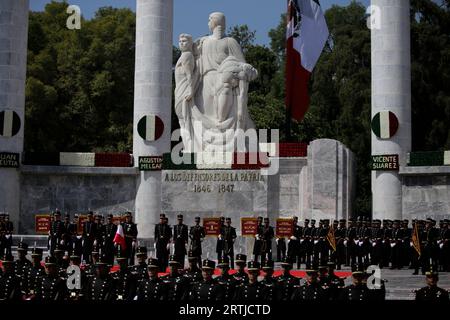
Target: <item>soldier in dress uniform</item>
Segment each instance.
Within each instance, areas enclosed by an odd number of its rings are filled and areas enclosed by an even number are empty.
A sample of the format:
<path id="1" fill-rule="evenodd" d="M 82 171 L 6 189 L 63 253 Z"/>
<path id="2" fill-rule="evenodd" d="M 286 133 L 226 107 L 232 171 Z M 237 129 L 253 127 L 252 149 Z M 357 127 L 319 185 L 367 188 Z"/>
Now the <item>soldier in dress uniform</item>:
<path id="1" fill-rule="evenodd" d="M 203 279 L 199 282 L 195 283 L 189 293 L 189 300 L 196 301 L 221 301 L 224 296 L 224 291 L 222 286 L 217 283 L 213 278 L 213 274 L 215 269 L 215 262 L 208 259 L 202 260 L 202 275 Z"/>
<path id="2" fill-rule="evenodd" d="M 15 274 L 23 281 L 25 281 L 24 277 L 28 272 L 29 269 L 32 265 L 31 261 L 30 261 L 26 258 L 28 250 L 28 244 L 21 241 L 20 241 L 17 248 L 18 258 L 14 263 Z"/>
<path id="3" fill-rule="evenodd" d="M 383 250 L 383 242 L 382 244 L 383 236 L 383 232 L 381 228 L 381 221 L 377 219 L 376 219 L 374 220 L 373 221 L 373 225 L 371 231 L 371 241 L 372 245 L 371 254 L 371 264 L 374 265 L 378 265 L 381 269 L 383 266 L 382 262 Z"/>
<path id="4" fill-rule="evenodd" d="M 34 247 L 31 253 L 32 261 L 32 265 L 28 270 L 25 276 L 25 286 L 21 288 L 24 293 L 25 291 L 25 297 L 29 297 L 35 294 L 36 288 L 36 279 L 44 275 L 45 270 L 41 263 L 43 255 L 43 250 L 39 248 Z"/>
<path id="5" fill-rule="evenodd" d="M 236 288 L 236 292 L 233 300 L 240 301 L 250 301 L 265 300 L 265 287 L 267 287 L 258 281 L 258 277 L 260 273 L 260 264 L 255 261 L 250 261 L 247 266 L 248 276 L 248 282 L 243 283 Z"/>
<path id="6" fill-rule="evenodd" d="M 227 257 L 222 257 L 218 262 L 217 267 L 221 270 L 221 274 L 216 278 L 215 279 L 218 284 L 222 286 L 223 290 L 223 299 L 227 301 L 227 300 L 231 300 L 234 296 L 235 290 L 236 290 L 237 282 L 234 277 L 232 277 L 229 273 L 230 267 L 229 262 L 229 258 Z"/>
<path id="7" fill-rule="evenodd" d="M 66 280 L 63 278 L 61 276 L 58 269 L 56 258 L 52 256 L 47 256 L 45 259 L 45 274 L 37 279 L 36 280 L 36 289 L 34 299 L 38 301 L 61 301 L 66 299 L 67 295 L 67 291 Z"/>
<path id="8" fill-rule="evenodd" d="M 248 275 L 245 271 L 244 269 L 247 262 L 247 256 L 240 253 L 236 255 L 236 267 L 237 265 L 236 271 L 233 275 L 233 277 L 238 283 L 238 285 L 249 282 L 248 281 Z"/>
<path id="9" fill-rule="evenodd" d="M 346 265 L 346 247 L 344 244 L 345 239 L 346 235 L 346 219 L 340 219 L 338 225 L 339 226 L 335 229 L 336 249 L 336 258 L 337 270 L 340 270 L 342 265 Z"/>
<path id="10" fill-rule="evenodd" d="M 140 280 L 148 279 L 148 267 L 146 262 L 147 258 L 147 248 L 144 246 L 139 246 L 137 249 L 136 256 L 137 260 L 137 264 L 133 266 L 131 266 L 131 270 L 137 279 L 137 281 L 142 281 Z"/>
<path id="11" fill-rule="evenodd" d="M 201 270 L 198 266 L 197 257 L 192 254 L 194 253 L 190 250 L 188 253 L 188 268 L 185 273 L 184 276 L 188 279 L 190 286 L 191 288 L 193 284 L 202 280 L 202 275 Z"/>
<path id="12" fill-rule="evenodd" d="M 200 217 L 195 217 L 195 225 L 190 228 L 189 239 L 190 237 L 190 249 L 195 257 L 197 257 L 197 262 L 200 268 L 201 263 L 202 247 L 202 242 L 206 234 L 205 235 L 205 230 L 203 226 L 200 226 Z"/>
<path id="13" fill-rule="evenodd" d="M 259 216 L 258 218 L 257 216 L 257 226 L 254 243 L 253 250 L 254 261 L 259 261 L 259 258 L 261 254 L 261 248 L 262 242 L 261 237 L 262 239 L 263 221 L 263 217 Z"/>
<path id="14" fill-rule="evenodd" d="M 12 254 L 12 250 L 11 250 L 13 239 L 12 240 L 12 235 L 14 231 L 14 226 L 12 221 L 10 221 L 10 217 L 8 213 L 4 213 L 4 217 L 3 238 L 3 242 L 4 254 L 6 255 L 10 255 Z"/>
<path id="15" fill-rule="evenodd" d="M 280 297 L 279 298 L 280 293 L 279 293 L 277 280 L 278 279 L 273 276 L 274 270 L 274 261 L 272 260 L 265 260 L 263 264 L 262 265 L 262 269 L 264 274 L 264 278 L 261 280 L 261 284 L 265 286 L 264 289 L 264 294 L 265 300 L 270 301 L 277 301 Z"/>
<path id="16" fill-rule="evenodd" d="M 319 267 L 319 283 L 323 288 L 328 290 L 328 295 L 330 300 L 334 300 L 338 299 L 342 290 L 345 286 L 344 279 L 340 278 L 334 273 L 335 263 L 332 261 L 328 261 L 327 265 Z"/>
<path id="17" fill-rule="evenodd" d="M 137 224 L 132 221 L 132 213 L 130 212 L 126 212 L 125 215 L 125 221 L 122 226 L 123 226 L 123 232 L 124 232 L 126 248 L 125 249 L 124 256 L 128 258 L 128 264 L 130 265 L 134 265 L 134 261 L 136 242 L 138 235 L 138 233 Z"/>
<path id="18" fill-rule="evenodd" d="M 279 290 L 279 300 L 286 301 L 291 300 L 292 295 L 295 287 L 300 285 L 300 280 L 296 277 L 291 274 L 292 265 L 292 261 L 287 257 L 281 264 L 282 269 L 282 273 L 277 279 L 278 286 Z"/>
<path id="19" fill-rule="evenodd" d="M 264 218 L 264 224 L 262 232 L 262 244 L 261 249 L 262 261 L 268 260 L 272 260 L 272 241 L 274 237 L 274 229 L 273 227 L 269 225 L 269 218 Z"/>
<path id="20" fill-rule="evenodd" d="M 64 232 L 62 238 L 63 241 L 65 246 L 65 250 L 68 251 L 69 255 L 69 257 L 72 253 L 73 247 L 71 231 L 71 227 L 70 214 L 66 213 L 64 216 L 63 227 Z"/>
<path id="21" fill-rule="evenodd" d="M 357 244 L 355 242 L 357 235 L 357 231 L 355 225 L 355 221 L 352 217 L 348 222 L 348 226 L 346 230 L 345 241 L 344 239 L 344 244 L 346 247 L 346 266 L 351 266 L 356 265 L 357 248 Z"/>
<path id="22" fill-rule="evenodd" d="M 62 243 L 61 242 L 65 239 L 63 239 L 65 233 L 64 224 L 62 220 L 61 222 L 61 213 L 58 209 L 54 213 L 54 219 L 55 219 L 51 224 L 49 232 L 49 243 L 50 255 L 53 255 L 57 245 Z"/>
<path id="23" fill-rule="evenodd" d="M 293 220 L 293 233 L 288 242 L 288 256 L 293 262 L 293 263 L 297 262 L 297 269 L 300 269 L 301 265 L 301 261 L 300 242 L 302 235 L 302 229 L 298 224 L 298 217 L 294 217 Z"/>
<path id="24" fill-rule="evenodd" d="M 2 272 L 0 275 L 0 302 L 3 301 L 19 300 L 21 297 L 21 281 L 19 277 L 15 275 L 14 268 L 14 263 L 12 255 L 6 255 L 2 260 Z"/>
<path id="25" fill-rule="evenodd" d="M 70 257 L 70 266 L 71 266 L 76 270 L 78 269 L 80 273 L 79 276 L 79 283 L 77 283 L 77 280 L 72 280 L 73 288 L 68 287 L 68 299 L 74 301 L 75 301 L 79 300 L 82 294 L 84 286 L 86 286 L 86 285 L 88 278 L 86 271 L 81 268 L 81 256 L 73 254 Z M 73 273 L 73 272 L 69 273 L 66 271 L 65 279 L 69 279 Z"/>
<path id="26" fill-rule="evenodd" d="M 138 287 L 136 295 L 138 301 L 163 301 L 167 300 L 168 290 L 167 286 L 164 282 L 158 275 L 159 267 L 159 263 L 157 259 L 153 258 L 149 258 L 147 263 L 148 269 L 148 276 L 140 281 Z"/>
<path id="27" fill-rule="evenodd" d="M 58 244 L 55 249 L 54 251 L 54 255 L 59 275 L 64 276 L 69 265 L 69 261 L 65 256 L 65 248 L 62 244 Z"/>
<path id="28" fill-rule="evenodd" d="M 166 224 L 165 219 L 165 214 L 160 214 L 160 223 L 155 226 L 155 233 L 156 252 L 156 256 L 159 262 L 160 268 L 160 272 L 166 272 L 168 264 L 169 248 L 170 239 L 172 238 L 172 231 L 170 227 Z"/>
<path id="29" fill-rule="evenodd" d="M 86 272 L 88 276 L 92 276 L 92 277 L 96 275 L 97 265 L 98 260 L 99 262 L 99 257 L 100 255 L 98 245 L 94 246 L 91 254 L 91 263 L 85 265 L 84 269 Z M 108 260 L 108 259 L 105 255 L 105 259 Z"/>
<path id="30" fill-rule="evenodd" d="M 371 301 L 375 300 L 378 295 L 375 290 L 371 290 L 367 287 L 367 283 L 366 281 L 367 277 L 367 273 L 365 272 L 364 265 L 361 263 L 353 268 L 352 276 L 353 284 L 345 287 L 342 291 L 340 295 L 340 300 L 347 301 Z"/>
<path id="31" fill-rule="evenodd" d="M 120 269 L 112 274 L 113 280 L 113 300 L 118 301 L 132 301 L 136 295 L 137 285 L 137 279 L 128 266 L 129 257 L 124 255 L 125 251 L 118 246 L 117 256 L 116 259 Z"/>
<path id="32" fill-rule="evenodd" d="M 306 266 L 310 265 L 311 261 L 312 249 L 313 251 L 311 233 L 312 229 L 309 226 L 310 222 L 309 219 L 305 219 L 300 242 L 301 249 L 300 247 L 303 262 Z"/>
<path id="33" fill-rule="evenodd" d="M 439 259 L 441 267 L 441 271 L 446 272 L 450 272 L 450 230 L 449 225 L 450 221 L 448 219 L 444 219 L 442 222 L 442 226 L 440 229 L 440 239 L 438 244 L 439 246 L 440 253 L 440 257 Z"/>
<path id="34" fill-rule="evenodd" d="M 0 258 L 1 260 L 4 256 L 5 247 L 4 246 L 5 243 L 4 238 L 5 230 L 4 217 L 4 213 L 2 212 L 0 212 Z M 0 276 L 1 274 L 1 267 L 0 269 Z"/>
<path id="35" fill-rule="evenodd" d="M 189 287 L 189 280 L 181 274 L 179 270 L 180 268 L 180 264 L 176 259 L 174 255 L 170 255 L 169 260 L 169 273 L 161 278 L 167 286 L 168 290 L 167 299 L 169 301 L 179 301 L 188 299 Z"/>
<path id="36" fill-rule="evenodd" d="M 110 267 L 109 267 L 107 259 L 105 255 L 101 255 L 99 259 L 95 264 L 96 271 L 94 276 L 90 276 L 85 287 L 84 288 L 82 296 L 87 301 L 112 301 L 114 298 L 114 281 L 113 277 L 109 274 Z"/>
<path id="37" fill-rule="evenodd" d="M 189 240 L 188 230 L 188 226 L 183 223 L 183 215 L 180 214 L 177 216 L 178 224 L 173 226 L 173 236 L 174 250 L 174 254 L 180 263 L 182 269 L 184 269 L 185 259 L 187 252 L 188 238 Z"/>
<path id="38" fill-rule="evenodd" d="M 391 254 L 391 250 L 390 241 L 392 237 L 392 221 L 388 219 L 386 219 L 382 221 L 382 255 L 381 266 L 384 268 L 389 266 Z"/>
<path id="39" fill-rule="evenodd" d="M 94 221 L 94 216 L 92 211 L 90 211 L 87 216 L 89 218 L 83 224 L 83 233 L 82 237 L 83 241 L 83 260 L 85 260 L 87 264 L 91 263 L 91 255 L 94 242 L 97 237 L 97 225 Z"/>
<path id="40" fill-rule="evenodd" d="M 401 269 L 401 259 L 402 239 L 402 231 L 400 228 L 400 220 L 394 220 L 392 233 L 391 240 L 391 269 Z"/>
<path id="41" fill-rule="evenodd" d="M 81 229 L 79 226 L 79 215 L 75 213 L 73 221 L 70 223 L 68 232 L 70 235 L 72 239 L 71 241 L 72 245 L 72 249 L 70 253 L 81 257 L 83 253 L 83 243 Z"/>
<path id="42" fill-rule="evenodd" d="M 217 260 L 219 261 L 223 256 L 223 253 L 224 241 L 222 237 L 222 229 L 225 225 L 225 217 L 222 216 L 221 218 L 220 216 L 219 229 L 216 245 Z"/>
<path id="43" fill-rule="evenodd" d="M 314 268 L 315 269 L 310 269 L 306 270 L 306 284 L 299 286 L 297 286 L 294 291 L 291 298 L 292 301 L 325 301 L 329 300 L 329 294 L 328 289 L 325 289 L 319 282 L 318 278 L 319 274 L 318 270 Z"/>
<path id="44" fill-rule="evenodd" d="M 449 293 L 448 291 L 437 286 L 439 279 L 438 273 L 431 270 L 426 273 L 426 282 L 427 286 L 415 291 L 415 301 L 426 301 L 445 302 L 449 302 Z"/>
<path id="45" fill-rule="evenodd" d="M 118 226 L 114 223 L 113 222 L 113 216 L 114 215 L 110 214 L 107 217 L 107 222 L 103 227 L 103 237 L 102 246 L 105 254 L 107 258 L 109 264 L 113 264 L 114 260 L 115 247 L 113 242 Z"/>
<path id="46" fill-rule="evenodd" d="M 237 237 L 236 230 L 235 228 L 231 226 L 231 218 L 227 217 L 225 225 L 222 229 L 222 233 L 223 232 L 222 236 L 224 240 L 223 257 L 228 257 L 230 261 L 230 266 L 233 270 L 234 268 L 234 244 L 235 240 Z"/>
<path id="47" fill-rule="evenodd" d="M 434 226 L 434 220 L 430 218 L 426 220 L 426 228 L 425 226 L 423 241 L 424 239 L 424 249 L 422 253 L 421 259 L 422 265 L 422 271 L 429 270 L 437 270 L 438 265 L 437 261 L 439 248 L 437 244 L 439 237 L 439 232 Z"/>

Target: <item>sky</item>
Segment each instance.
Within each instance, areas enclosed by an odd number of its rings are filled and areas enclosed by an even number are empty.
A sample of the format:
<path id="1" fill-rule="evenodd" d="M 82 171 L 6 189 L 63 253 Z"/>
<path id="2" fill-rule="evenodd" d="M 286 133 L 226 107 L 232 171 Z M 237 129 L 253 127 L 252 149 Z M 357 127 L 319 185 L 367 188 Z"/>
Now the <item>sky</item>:
<path id="1" fill-rule="evenodd" d="M 286 11 L 286 0 L 174 0 L 174 44 L 178 43 L 178 35 L 182 33 L 190 33 L 196 38 L 204 35 L 208 33 L 208 17 L 211 12 L 220 11 L 226 14 L 228 27 L 235 25 L 247 24 L 251 30 L 256 30 L 256 44 L 267 45 L 270 43 L 268 35 L 269 30 L 276 27 L 279 23 L 281 14 Z M 136 0 L 66 0 L 70 4 L 79 6 L 84 17 L 88 19 L 92 17 L 97 9 L 104 6 L 109 6 L 121 8 L 125 7 L 130 8 L 135 12 L 136 6 Z M 30 8 L 34 11 L 42 11 L 51 0 L 30 0 Z M 340 5 L 347 5 L 353 0 L 320 0 L 321 5 L 325 10 L 335 4 Z M 369 5 L 369 0 L 357 0 L 365 5 Z"/>

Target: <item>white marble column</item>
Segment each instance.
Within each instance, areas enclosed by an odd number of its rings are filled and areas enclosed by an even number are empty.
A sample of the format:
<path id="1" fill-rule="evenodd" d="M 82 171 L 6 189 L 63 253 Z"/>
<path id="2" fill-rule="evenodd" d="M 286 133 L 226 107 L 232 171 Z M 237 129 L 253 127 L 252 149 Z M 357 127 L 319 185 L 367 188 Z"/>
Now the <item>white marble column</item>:
<path id="1" fill-rule="evenodd" d="M 410 50 L 410 0 L 371 0 L 372 6 L 376 6 L 375 11 L 379 8 L 380 18 L 379 29 L 373 28 L 371 32 L 372 60 L 372 116 L 381 111 L 391 111 L 397 116 L 399 123 L 399 130 L 391 139 L 379 139 L 372 131 L 372 155 L 398 154 L 402 166 L 406 164 L 406 155 L 411 149 L 411 73 Z M 401 179 L 397 172 L 381 171 L 372 171 L 373 218 L 382 219 L 400 219 L 402 215 L 402 188 Z"/>
<path id="2" fill-rule="evenodd" d="M 159 156 L 170 151 L 172 82 L 172 45 L 173 23 L 173 0 L 137 0 L 135 81 L 133 151 L 136 167 L 140 156 Z M 161 172 L 141 172 L 137 181 L 136 209 L 135 219 L 138 224 L 139 238 L 147 239 L 153 237 L 154 224 L 158 222 L 161 209 Z M 161 138 L 152 142 L 143 140 L 137 131 L 137 125 L 140 119 L 147 115 L 157 115 L 164 121 L 164 132 Z"/>
<path id="3" fill-rule="evenodd" d="M 11 137 L 4 137 L 0 134 L 0 152 L 23 153 L 24 133 L 25 91 L 25 85 L 27 58 L 28 26 L 29 0 L 0 0 L 0 112 L 8 110 L 13 111 L 20 117 L 21 123 L 20 131 L 15 135 Z M 4 168 L 0 168 L 0 212 L 5 210 L 10 214 L 10 218 L 14 223 L 15 230 L 17 230 L 20 210 L 20 169 Z"/>

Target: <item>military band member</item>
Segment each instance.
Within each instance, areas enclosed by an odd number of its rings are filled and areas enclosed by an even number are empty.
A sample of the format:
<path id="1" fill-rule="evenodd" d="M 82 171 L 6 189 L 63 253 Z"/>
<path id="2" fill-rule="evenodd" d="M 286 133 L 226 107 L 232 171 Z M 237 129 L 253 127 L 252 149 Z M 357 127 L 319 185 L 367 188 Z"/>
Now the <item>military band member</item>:
<path id="1" fill-rule="evenodd" d="M 191 288 L 193 284 L 198 282 L 202 280 L 202 275 L 201 270 L 198 266 L 197 257 L 192 254 L 194 253 L 190 250 L 188 253 L 188 268 L 185 273 L 184 275 L 189 281 L 190 286 Z"/>
<path id="2" fill-rule="evenodd" d="M 103 249 L 109 264 L 113 264 L 114 260 L 115 247 L 113 242 L 117 229 L 118 226 L 113 222 L 113 216 L 114 215 L 110 214 L 107 217 L 107 222 L 103 227 L 102 232 L 103 236 L 102 245 Z"/>
<path id="3" fill-rule="evenodd" d="M 131 270 L 134 275 L 136 276 L 138 282 L 145 279 L 148 279 L 148 267 L 146 262 L 147 258 L 147 248 L 144 246 L 139 246 L 137 249 L 136 256 L 137 260 L 137 264 L 133 266 L 131 266 Z"/>
<path id="4" fill-rule="evenodd" d="M 222 229 L 223 234 L 222 235 L 224 241 L 223 256 L 224 257 L 228 257 L 230 261 L 230 266 L 233 270 L 234 268 L 234 243 L 237 237 L 236 230 L 235 228 L 231 226 L 231 218 L 227 217 L 225 225 Z"/>
<path id="5" fill-rule="evenodd" d="M 426 273 L 426 282 L 427 286 L 415 291 L 415 301 L 426 301 L 445 302 L 449 302 L 449 292 L 437 286 L 439 279 L 438 273 L 431 270 Z"/>
<path id="6" fill-rule="evenodd" d="M 181 274 L 179 270 L 180 266 L 179 262 L 176 260 L 174 255 L 169 256 L 169 274 L 162 277 L 162 279 L 167 287 L 168 292 L 167 297 L 167 301 L 179 301 L 188 299 L 189 287 L 189 280 Z"/>
<path id="7" fill-rule="evenodd" d="M 197 262 L 201 267 L 202 243 L 202 242 L 206 234 L 203 226 L 200 226 L 200 217 L 195 217 L 195 225 L 191 227 L 189 235 L 190 241 L 190 249 L 195 257 L 197 257 Z"/>
<path id="8" fill-rule="evenodd" d="M 236 271 L 233 275 L 233 278 L 237 281 L 237 285 L 240 285 L 248 282 L 248 274 L 244 271 L 247 261 L 247 256 L 243 254 L 237 254 L 236 257 L 236 267 L 237 265 Z"/>
<path id="9" fill-rule="evenodd" d="M 269 225 L 269 218 L 264 218 L 264 224 L 262 232 L 262 240 L 261 253 L 262 261 L 268 260 L 272 260 L 272 241 L 274 237 L 274 229 L 273 227 Z"/>
<path id="10" fill-rule="evenodd" d="M 63 278 L 61 276 L 58 269 L 56 258 L 51 256 L 45 257 L 45 274 L 36 280 L 36 288 L 35 295 L 34 299 L 38 301 L 60 301 L 65 300 L 67 295 L 67 291 L 66 280 Z"/>
<path id="11" fill-rule="evenodd" d="M 250 301 L 265 300 L 265 286 L 258 281 L 258 277 L 260 273 L 260 264 L 255 261 L 250 261 L 247 266 L 248 276 L 249 282 L 243 283 L 236 288 L 236 292 L 233 300 L 240 301 Z"/>
<path id="12" fill-rule="evenodd" d="M 118 301 L 132 301 L 136 295 L 137 285 L 137 279 L 128 266 L 128 257 L 124 255 L 125 251 L 120 249 L 119 245 L 116 259 L 119 265 L 119 270 L 113 273 L 112 272 L 113 284 L 113 300 Z"/>
<path id="13" fill-rule="evenodd" d="M 32 264 L 28 270 L 25 276 L 25 288 L 21 288 L 25 293 L 25 297 L 26 299 L 31 296 L 35 294 L 36 286 L 36 279 L 44 275 L 45 270 L 41 263 L 43 255 L 43 250 L 39 248 L 34 247 L 31 252 Z"/>
<path id="14" fill-rule="evenodd" d="M 224 294 L 223 287 L 216 282 L 213 278 L 213 274 L 215 269 L 215 262 L 207 259 L 202 261 L 202 275 L 203 279 L 201 281 L 194 284 L 189 294 L 189 300 L 196 301 L 219 301 L 223 299 Z"/>
<path id="15" fill-rule="evenodd" d="M 294 217 L 293 220 L 293 231 L 292 235 L 289 239 L 288 244 L 288 255 L 293 263 L 297 263 L 297 269 L 300 269 L 301 265 L 301 256 L 300 241 L 302 237 L 302 227 L 298 225 L 298 217 Z"/>
<path id="16" fill-rule="evenodd" d="M 15 275 L 14 268 L 14 263 L 12 255 L 6 255 L 2 260 L 2 272 L 0 275 L 0 301 L 4 301 L 19 300 L 21 296 L 21 281 L 19 277 Z"/>
<path id="17" fill-rule="evenodd" d="M 325 301 L 329 300 L 328 289 L 323 288 L 323 287 L 319 282 L 318 278 L 319 274 L 318 270 L 314 268 L 315 269 L 310 269 L 306 270 L 306 284 L 296 287 L 292 295 L 291 300 L 296 301 Z"/>
<path id="18" fill-rule="evenodd" d="M 228 257 L 222 257 L 218 262 L 217 266 L 221 271 L 220 275 L 216 278 L 215 279 L 219 285 L 221 285 L 223 289 L 223 296 L 224 300 L 231 300 L 234 296 L 237 284 L 238 284 L 236 280 L 229 273 L 230 268 L 229 261 Z"/>
<path id="19" fill-rule="evenodd" d="M 57 245 L 60 244 L 63 240 L 64 232 L 65 234 L 64 224 L 61 220 L 61 212 L 58 210 L 56 210 L 53 215 L 55 220 L 51 223 L 49 233 L 49 245 L 50 255 L 53 255 Z"/>
<path id="20" fill-rule="evenodd" d="M 107 260 L 103 254 L 95 264 L 96 271 L 94 276 L 89 277 L 86 285 L 83 291 L 83 298 L 88 301 L 112 301 L 114 298 L 114 280 L 109 272 L 110 268 Z"/>
<path id="21" fill-rule="evenodd" d="M 83 259 L 87 264 L 91 263 L 91 255 L 94 242 L 97 237 L 97 225 L 94 220 L 94 215 L 92 211 L 90 211 L 87 216 L 87 220 L 83 224 L 83 233 L 82 237 L 83 241 Z"/>
<path id="22" fill-rule="evenodd" d="M 160 214 L 160 223 L 155 226 L 155 234 L 156 252 L 156 256 L 159 262 L 160 268 L 160 272 L 166 272 L 168 264 L 169 253 L 169 244 L 172 237 L 172 231 L 168 224 L 166 224 L 165 218 L 165 214 Z"/>
<path id="23" fill-rule="evenodd" d="M 188 230 L 188 226 L 183 223 L 183 215 L 179 214 L 177 217 L 178 222 L 179 223 L 173 226 L 173 236 L 174 250 L 174 254 L 176 258 L 180 263 L 182 269 L 184 269 L 185 259 L 187 252 L 188 238 L 189 240 Z"/>
<path id="24" fill-rule="evenodd" d="M 148 274 L 147 278 L 142 279 L 139 283 L 136 296 L 138 301 L 162 301 L 167 300 L 167 296 L 168 294 L 166 285 L 162 279 L 158 277 L 159 265 L 158 260 L 153 258 L 149 258 L 147 263 L 148 269 Z"/>
<path id="25" fill-rule="evenodd" d="M 276 301 L 280 299 L 280 293 L 278 289 L 278 284 L 277 279 L 273 276 L 274 270 L 274 261 L 272 260 L 265 260 L 262 265 L 262 269 L 264 274 L 264 278 L 261 280 L 261 284 L 265 286 L 264 289 L 264 296 L 265 300 L 270 301 Z"/>
<path id="26" fill-rule="evenodd" d="M 124 256 L 128 258 L 128 264 L 130 265 L 134 265 L 134 260 L 136 243 L 138 235 L 138 233 L 137 224 L 132 221 L 132 213 L 130 212 L 126 212 L 125 217 L 125 221 L 122 225 L 125 238 L 125 242 L 126 246 L 125 249 Z"/>
<path id="27" fill-rule="evenodd" d="M 259 216 L 258 218 L 257 216 L 257 227 L 255 237 L 254 245 L 253 249 L 254 261 L 259 261 L 259 258 L 261 254 L 262 239 L 263 221 L 263 217 Z"/>
<path id="28" fill-rule="evenodd" d="M 221 218 L 220 216 L 219 229 L 216 245 L 217 260 L 219 261 L 223 256 L 224 241 L 222 237 L 222 229 L 225 225 L 225 217 L 222 216 Z"/>
<path id="29" fill-rule="evenodd" d="M 300 285 L 300 280 L 291 274 L 292 264 L 291 260 L 287 257 L 281 264 L 282 269 L 282 273 L 277 279 L 278 286 L 279 290 L 279 299 L 283 301 L 287 301 L 291 299 L 294 289 Z"/>

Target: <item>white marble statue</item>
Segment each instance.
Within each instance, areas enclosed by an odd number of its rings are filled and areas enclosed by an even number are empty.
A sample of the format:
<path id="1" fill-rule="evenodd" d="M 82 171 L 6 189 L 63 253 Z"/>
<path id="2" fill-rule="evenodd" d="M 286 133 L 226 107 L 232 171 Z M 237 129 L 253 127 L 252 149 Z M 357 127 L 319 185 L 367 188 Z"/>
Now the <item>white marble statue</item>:
<path id="1" fill-rule="evenodd" d="M 175 67 L 175 79 L 176 83 L 175 96 L 175 110 L 180 123 L 182 138 L 185 152 L 218 151 L 236 151 L 235 141 L 238 135 L 249 129 L 253 129 L 254 125 L 248 113 L 247 104 L 249 82 L 255 79 L 258 75 L 258 71 L 246 62 L 241 48 L 237 41 L 230 37 L 226 37 L 224 33 L 226 25 L 224 14 L 216 12 L 211 14 L 209 18 L 209 27 L 212 33 L 210 36 L 202 37 L 193 44 L 191 35 L 184 34 L 180 35 L 180 48 L 182 52 L 181 56 Z"/>

